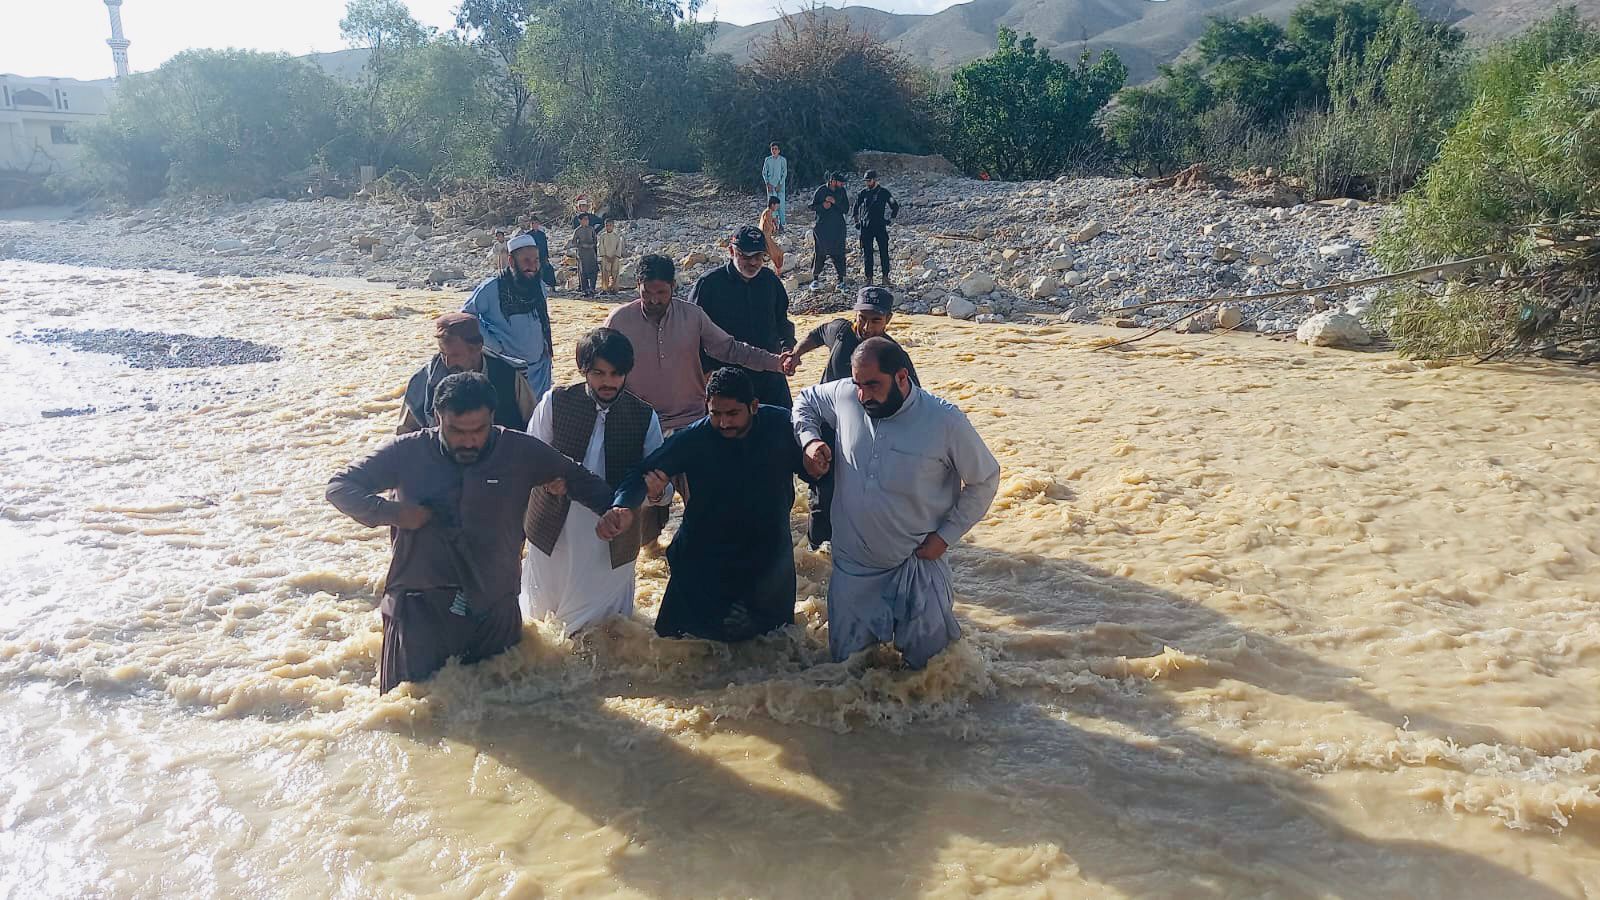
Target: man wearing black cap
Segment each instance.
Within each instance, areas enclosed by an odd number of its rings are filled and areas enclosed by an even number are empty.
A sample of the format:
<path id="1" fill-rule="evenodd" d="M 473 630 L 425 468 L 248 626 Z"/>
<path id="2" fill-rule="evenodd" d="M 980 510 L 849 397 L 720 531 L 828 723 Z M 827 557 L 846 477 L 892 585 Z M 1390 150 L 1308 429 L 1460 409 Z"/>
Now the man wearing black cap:
<path id="1" fill-rule="evenodd" d="M 854 351 L 864 341 L 878 336 L 893 341 L 886 332 L 893 314 L 894 298 L 890 291 L 881 287 L 863 287 L 858 293 L 853 309 L 856 315 L 854 322 L 839 317 L 816 327 L 795 350 L 793 356 L 797 360 L 808 352 L 826 346 L 829 351 L 828 360 L 818 384 L 852 377 L 851 361 Z M 829 472 L 816 481 L 810 488 L 808 539 L 813 550 L 830 539 L 832 532 L 829 512 L 833 493 L 833 474 Z M 920 381 L 908 358 L 908 375 L 913 384 L 920 385 Z M 824 438 L 832 447 L 833 433 L 831 428 L 824 427 Z"/>
<path id="2" fill-rule="evenodd" d="M 701 307 L 713 323 L 738 341 L 779 355 L 783 362 L 781 372 L 758 372 L 748 370 L 761 404 L 789 408 L 792 399 L 786 377 L 795 370 L 791 352 L 795 343 L 795 327 L 788 317 L 789 298 L 778 275 L 766 266 L 766 236 L 755 226 L 742 226 L 729 242 L 729 263 L 703 275 L 691 289 L 688 301 Z M 711 372 L 733 363 L 718 359 L 702 351 L 703 372 Z"/>
<path id="3" fill-rule="evenodd" d="M 883 279 L 883 285 L 890 286 L 890 262 L 888 246 L 888 227 L 899 213 L 899 205 L 888 190 L 877 182 L 877 171 L 869 169 L 865 173 L 866 187 L 858 196 L 853 209 L 853 219 L 860 233 L 860 248 L 864 265 L 866 282 L 870 285 L 874 281 L 873 244 L 877 244 Z"/>
<path id="4" fill-rule="evenodd" d="M 848 194 L 843 187 L 844 173 L 835 172 L 830 175 L 828 183 L 816 190 L 810 207 L 817 214 L 813 230 L 814 246 L 813 279 L 809 286 L 812 291 L 818 289 L 820 275 L 827 259 L 833 261 L 841 288 L 847 284 L 845 264 L 846 250 L 846 231 L 845 214 L 850 203 Z"/>

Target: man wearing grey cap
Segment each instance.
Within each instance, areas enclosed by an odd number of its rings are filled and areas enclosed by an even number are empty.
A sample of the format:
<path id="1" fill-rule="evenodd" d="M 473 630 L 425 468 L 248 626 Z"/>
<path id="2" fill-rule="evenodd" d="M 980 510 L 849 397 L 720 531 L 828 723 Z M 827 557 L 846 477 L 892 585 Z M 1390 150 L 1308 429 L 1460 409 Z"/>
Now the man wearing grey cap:
<path id="1" fill-rule="evenodd" d="M 866 282 L 870 285 L 874 282 L 873 245 L 877 245 L 884 285 L 890 287 L 890 262 L 888 246 L 888 227 L 898 215 L 900 206 L 889 191 L 878 183 L 876 170 L 869 169 L 865 173 L 866 188 L 860 192 L 855 203 L 852 216 L 860 235 L 860 249 L 864 265 Z"/>
<path id="2" fill-rule="evenodd" d="M 783 361 L 780 372 L 747 369 L 761 404 L 788 409 L 793 404 L 786 376 L 794 371 L 789 352 L 795 346 L 795 326 L 788 316 L 789 296 L 777 274 L 765 266 L 767 255 L 766 235 L 755 226 L 741 226 L 728 244 L 729 259 L 726 264 L 703 275 L 691 289 L 687 301 L 702 308 L 714 324 L 738 341 L 780 356 Z M 702 369 L 708 373 L 735 363 L 702 351 Z"/>
<path id="3" fill-rule="evenodd" d="M 460 310 L 478 319 L 486 348 L 516 364 L 525 366 L 524 375 L 536 400 L 550 389 L 552 348 L 548 305 L 541 274 L 543 260 L 537 241 L 530 234 L 518 234 L 507 243 L 512 265 L 479 285 Z"/>
<path id="4" fill-rule="evenodd" d="M 854 351 L 864 341 L 878 336 L 893 340 L 886 332 L 893 314 L 894 298 L 890 291 L 881 287 L 863 287 L 858 293 L 853 309 L 855 315 L 854 322 L 839 317 L 816 327 L 794 351 L 796 361 L 810 351 L 823 347 L 828 348 L 828 360 L 818 384 L 822 384 L 851 378 L 851 361 Z M 812 549 L 817 549 L 832 536 L 830 509 L 833 493 L 833 477 L 831 471 L 815 481 L 810 490 L 808 536 Z M 822 429 L 822 437 L 832 448 L 834 440 L 833 428 L 825 425 Z M 907 358 L 908 372 L 911 383 L 920 386 L 920 379 Z"/>
<path id="5" fill-rule="evenodd" d="M 838 171 L 829 176 L 829 182 L 816 190 L 810 208 L 817 214 L 813 230 L 814 249 L 812 290 L 818 289 L 820 276 L 826 260 L 832 260 L 841 288 L 847 284 L 846 267 L 846 230 L 845 215 L 850 203 L 848 194 L 842 185 L 846 177 Z"/>

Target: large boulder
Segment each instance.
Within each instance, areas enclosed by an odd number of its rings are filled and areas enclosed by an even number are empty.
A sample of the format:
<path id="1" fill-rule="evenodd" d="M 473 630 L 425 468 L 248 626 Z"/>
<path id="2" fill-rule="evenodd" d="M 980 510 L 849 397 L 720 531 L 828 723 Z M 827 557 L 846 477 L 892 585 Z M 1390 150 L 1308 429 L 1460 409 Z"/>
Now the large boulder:
<path id="1" fill-rule="evenodd" d="M 1030 296 L 1034 299 L 1044 299 L 1054 296 L 1060 288 L 1059 280 L 1054 275 L 1043 275 L 1033 279 L 1030 285 Z"/>
<path id="2" fill-rule="evenodd" d="M 461 269 L 453 267 L 437 267 L 430 272 L 427 279 L 429 284 L 440 285 L 455 281 L 465 280 L 466 276 Z"/>
<path id="3" fill-rule="evenodd" d="M 1243 318 L 1242 311 L 1236 306 L 1229 304 L 1222 304 L 1216 310 L 1214 323 L 1217 328 L 1228 330 L 1236 329 L 1242 324 Z"/>
<path id="4" fill-rule="evenodd" d="M 1356 317 L 1343 312 L 1331 311 L 1317 314 L 1304 321 L 1296 331 L 1296 340 L 1312 346 L 1347 347 L 1365 346 L 1371 343 L 1371 337 Z"/>
<path id="5" fill-rule="evenodd" d="M 951 297 L 945 306 L 946 314 L 950 317 L 960 319 L 969 319 L 977 313 L 977 306 L 969 300 L 963 297 Z"/>
<path id="6" fill-rule="evenodd" d="M 996 282 L 993 276 L 982 272 L 972 272 L 963 278 L 958 285 L 960 292 L 966 297 L 971 298 L 985 295 L 995 290 Z"/>

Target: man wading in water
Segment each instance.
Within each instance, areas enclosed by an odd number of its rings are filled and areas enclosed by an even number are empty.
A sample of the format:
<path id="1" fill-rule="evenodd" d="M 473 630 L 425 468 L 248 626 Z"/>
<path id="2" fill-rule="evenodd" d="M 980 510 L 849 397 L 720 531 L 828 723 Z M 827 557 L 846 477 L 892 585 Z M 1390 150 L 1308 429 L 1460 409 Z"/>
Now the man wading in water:
<path id="1" fill-rule="evenodd" d="M 403 398 L 401 420 L 395 434 L 405 434 L 439 424 L 433 413 L 433 395 L 438 385 L 448 375 L 461 372 L 479 372 L 486 375 L 495 388 L 497 397 L 494 423 L 515 430 L 524 430 L 537 402 L 520 368 L 485 350 L 483 338 L 476 318 L 466 313 L 452 312 L 440 316 L 434 321 L 438 353 L 410 379 Z"/>
<path id="2" fill-rule="evenodd" d="M 796 595 L 796 576 L 789 517 L 794 498 L 793 476 L 808 477 L 786 409 L 761 406 L 747 372 L 728 366 L 712 374 L 705 388 L 706 417 L 678 432 L 634 468 L 618 487 L 617 504 L 635 509 L 644 500 L 660 502 L 672 476 L 686 475 L 688 488 L 683 521 L 666 555 L 672 572 L 657 617 L 656 630 L 662 637 L 694 637 L 729 642 L 746 640 L 792 622 Z"/>
<path id="3" fill-rule="evenodd" d="M 366 526 L 390 526 L 393 549 L 381 605 L 383 633 L 379 671 L 381 693 L 403 681 L 421 681 L 436 673 L 451 656 L 470 664 L 494 656 L 520 641 L 522 620 L 518 603 L 524 519 L 532 489 L 563 478 L 567 495 L 600 516 L 595 535 L 607 542 L 631 527 L 633 511 L 612 506 L 612 490 L 605 481 L 537 438 L 492 424 L 496 401 L 494 387 L 482 373 L 460 373 L 445 377 L 436 390 L 433 406 L 440 425 L 392 439 L 369 456 L 341 470 L 329 482 L 325 496 L 337 509 Z M 393 490 L 393 500 L 380 495 Z"/>
<path id="4" fill-rule="evenodd" d="M 827 597 L 830 651 L 837 662 L 878 642 L 893 642 L 911 668 L 920 668 L 961 634 L 953 612 L 952 574 L 944 553 L 982 519 L 998 492 L 1000 465 L 960 409 L 916 386 L 910 378 L 910 358 L 898 344 L 881 335 L 862 342 L 853 353 L 851 381 L 838 380 L 806 388 L 797 399 L 792 421 L 813 478 L 834 470 L 837 479 L 832 504 L 832 568 Z M 825 427 L 836 430 L 836 452 L 823 437 Z"/>
<path id="5" fill-rule="evenodd" d="M 537 240 L 531 235 L 521 234 L 508 241 L 511 265 L 497 275 L 486 280 L 477 287 L 461 310 L 476 317 L 488 348 L 498 354 L 526 367 L 524 373 L 535 398 L 541 398 L 551 387 L 552 348 L 547 298 L 541 276 L 543 258 Z"/>

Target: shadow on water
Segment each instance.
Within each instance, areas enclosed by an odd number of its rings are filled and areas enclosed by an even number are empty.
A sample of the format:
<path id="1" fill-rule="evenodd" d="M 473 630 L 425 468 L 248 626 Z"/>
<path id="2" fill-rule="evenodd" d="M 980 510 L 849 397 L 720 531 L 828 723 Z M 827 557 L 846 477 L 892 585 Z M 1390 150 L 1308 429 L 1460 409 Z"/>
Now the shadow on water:
<path id="1" fill-rule="evenodd" d="M 900 733 L 864 727 L 844 735 L 757 718 L 712 723 L 696 738 L 675 739 L 603 700 L 608 692 L 566 697 L 525 715 L 494 713 L 472 722 L 442 724 L 446 737 L 476 745 L 581 814 L 626 835 L 629 847 L 606 860 L 611 874 L 629 887 L 656 896 L 912 896 L 940 890 L 958 893 L 1064 879 L 1142 896 L 1556 897 L 1560 895 L 1495 862 L 1427 841 L 1379 839 L 1344 826 L 1323 808 L 1332 800 L 1305 774 L 1254 759 L 1182 725 L 1176 700 L 1159 680 L 1143 683 L 1134 702 L 1097 702 L 1094 693 L 1040 681 L 1002 687 L 972 711 L 976 728 L 963 739 L 938 726 L 916 725 Z M 1217 667 L 1204 677 L 1249 677 L 1262 688 L 1351 709 L 1385 723 L 1454 730 L 1461 726 L 1398 710 L 1360 688 L 1354 673 L 1321 662 L 1176 595 L 1075 564 L 964 547 L 956 552 L 957 578 L 968 608 L 1018 620 L 1018 627 L 969 628 L 969 635 L 992 651 L 991 668 L 1056 664 L 1084 653 L 1148 656 L 1167 646 L 1205 651 L 1243 646 L 1254 665 Z M 652 685 L 633 683 L 610 693 L 613 698 L 650 698 Z M 1055 659 L 1032 634 L 1041 628 L 1057 632 Z M 1023 596 L 1048 599 L 1048 610 L 1028 606 Z"/>

